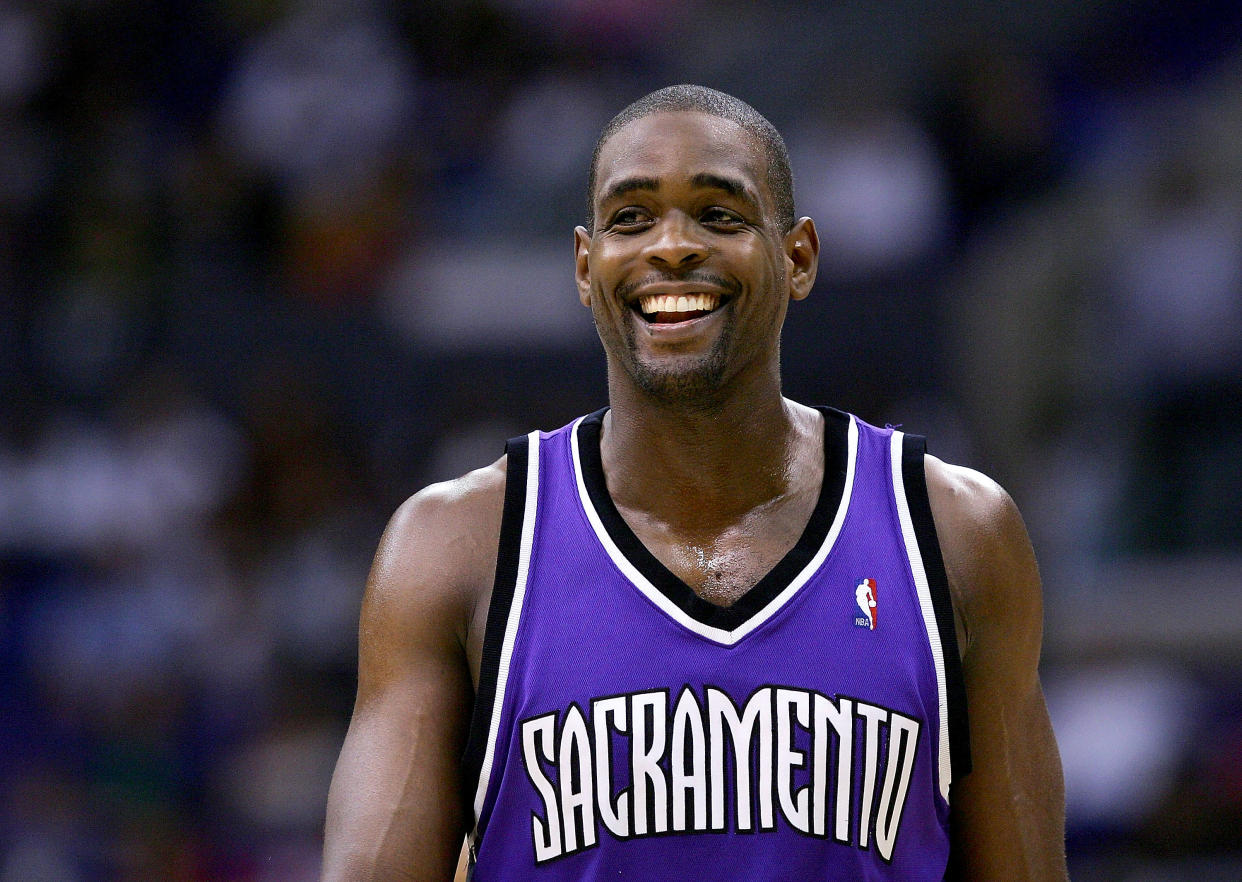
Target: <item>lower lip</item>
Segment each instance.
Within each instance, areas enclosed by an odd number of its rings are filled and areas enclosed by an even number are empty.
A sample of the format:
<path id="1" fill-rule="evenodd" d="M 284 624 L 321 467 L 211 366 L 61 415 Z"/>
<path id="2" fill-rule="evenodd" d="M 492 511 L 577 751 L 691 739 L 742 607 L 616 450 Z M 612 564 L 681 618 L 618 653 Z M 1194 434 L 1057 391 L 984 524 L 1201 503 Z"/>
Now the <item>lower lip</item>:
<path id="1" fill-rule="evenodd" d="M 705 315 L 677 322 L 654 323 L 649 321 L 639 313 L 635 313 L 641 327 L 652 337 L 657 339 L 671 341 L 692 336 L 722 313 L 724 309 L 723 305 L 715 310 Z"/>

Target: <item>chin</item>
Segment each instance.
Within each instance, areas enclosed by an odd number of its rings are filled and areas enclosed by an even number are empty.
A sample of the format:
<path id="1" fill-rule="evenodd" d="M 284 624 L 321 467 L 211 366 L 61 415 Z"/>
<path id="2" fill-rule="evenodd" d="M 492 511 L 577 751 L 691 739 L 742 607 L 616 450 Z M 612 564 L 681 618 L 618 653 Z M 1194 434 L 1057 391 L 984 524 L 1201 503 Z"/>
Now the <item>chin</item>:
<path id="1" fill-rule="evenodd" d="M 717 397 L 725 387 L 731 374 L 730 365 L 740 356 L 733 344 L 732 328 L 727 328 L 706 351 L 695 353 L 647 353 L 628 327 L 627 332 L 613 337 L 600 333 L 607 350 L 610 340 L 615 343 L 616 363 L 638 390 L 651 399 L 671 404 L 699 404 Z"/>
<path id="2" fill-rule="evenodd" d="M 639 389 L 650 397 L 673 403 L 680 402 L 691 403 L 715 396 L 723 387 L 726 373 L 724 359 L 710 357 L 694 360 L 694 364 L 654 365 L 641 363 L 633 364 L 630 373 Z"/>

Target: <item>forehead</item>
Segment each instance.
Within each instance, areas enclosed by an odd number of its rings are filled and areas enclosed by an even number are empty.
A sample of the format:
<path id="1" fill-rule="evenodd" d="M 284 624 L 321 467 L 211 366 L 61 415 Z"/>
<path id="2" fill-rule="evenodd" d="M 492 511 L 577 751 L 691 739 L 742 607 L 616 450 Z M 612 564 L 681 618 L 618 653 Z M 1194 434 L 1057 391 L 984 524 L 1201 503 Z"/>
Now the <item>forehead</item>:
<path id="1" fill-rule="evenodd" d="M 731 178 L 751 189 L 767 206 L 771 203 L 766 177 L 766 156 L 759 138 L 735 122 L 698 111 L 672 111 L 655 113 L 634 120 L 615 132 L 601 147 L 597 166 L 595 195 L 607 193 L 615 182 L 633 178 L 651 179 L 662 184 L 680 184 L 704 174 Z"/>

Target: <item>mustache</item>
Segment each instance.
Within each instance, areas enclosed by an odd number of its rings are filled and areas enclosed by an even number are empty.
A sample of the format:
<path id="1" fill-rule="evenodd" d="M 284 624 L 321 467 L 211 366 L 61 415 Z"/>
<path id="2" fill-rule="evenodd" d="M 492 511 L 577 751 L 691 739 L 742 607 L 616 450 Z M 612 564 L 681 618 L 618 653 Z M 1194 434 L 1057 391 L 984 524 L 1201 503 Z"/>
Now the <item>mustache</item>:
<path id="1" fill-rule="evenodd" d="M 708 288 L 724 291 L 727 295 L 733 295 L 741 291 L 741 284 L 736 280 L 712 273 L 696 270 L 689 270 L 684 273 L 652 273 L 640 279 L 620 285 L 616 290 L 617 296 L 622 300 L 628 302 L 632 297 L 633 292 L 643 287 L 665 283 L 682 283 L 701 284 Z"/>

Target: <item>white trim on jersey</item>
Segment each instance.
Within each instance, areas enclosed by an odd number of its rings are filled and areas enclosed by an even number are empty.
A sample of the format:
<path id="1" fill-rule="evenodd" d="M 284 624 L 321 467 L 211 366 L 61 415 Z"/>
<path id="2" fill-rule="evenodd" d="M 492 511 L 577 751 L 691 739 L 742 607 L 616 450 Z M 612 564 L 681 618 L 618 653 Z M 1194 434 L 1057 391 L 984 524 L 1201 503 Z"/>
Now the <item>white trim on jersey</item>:
<path id="1" fill-rule="evenodd" d="M 822 544 L 813 557 L 779 594 L 753 616 L 731 631 L 707 625 L 690 616 L 650 582 L 618 548 L 602 522 L 591 500 L 585 483 L 579 448 L 579 420 L 573 427 L 571 434 L 574 471 L 581 505 L 592 528 L 604 549 L 621 572 L 650 602 L 683 627 L 707 639 L 731 647 L 776 614 L 818 570 L 833 547 L 842 528 L 852 495 L 857 458 L 859 432 L 855 418 L 851 416 L 848 428 L 848 452 L 847 471 L 840 501 L 832 524 Z"/>
<path id="2" fill-rule="evenodd" d="M 508 676 L 526 591 L 537 510 L 540 466 L 540 432 L 532 431 L 528 436 L 528 445 L 525 498 L 517 569 L 512 601 L 500 653 L 495 691 L 487 742 L 474 799 L 474 807 L 476 830 L 490 782 L 502 713 L 504 706 Z"/>
<path id="3" fill-rule="evenodd" d="M 893 431 L 890 443 L 890 461 L 895 500 L 906 550 L 932 655 L 938 695 L 938 788 L 945 802 L 949 802 L 949 789 L 952 778 L 951 767 L 945 662 L 928 580 L 914 527 L 906 494 L 902 469 L 904 432 Z"/>

